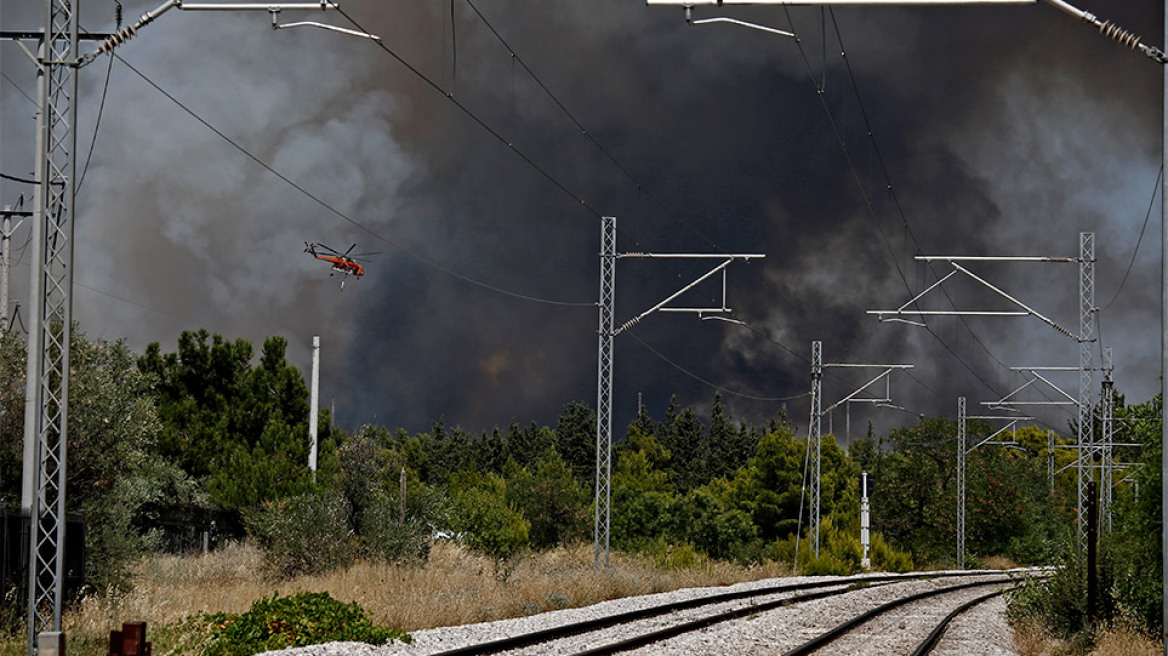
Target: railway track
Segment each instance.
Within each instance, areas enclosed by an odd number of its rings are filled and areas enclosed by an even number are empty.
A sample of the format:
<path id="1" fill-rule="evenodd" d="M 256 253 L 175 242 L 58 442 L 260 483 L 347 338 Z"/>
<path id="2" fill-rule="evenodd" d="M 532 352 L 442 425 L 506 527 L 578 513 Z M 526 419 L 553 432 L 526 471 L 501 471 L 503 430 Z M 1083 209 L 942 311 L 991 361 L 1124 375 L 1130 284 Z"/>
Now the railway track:
<path id="1" fill-rule="evenodd" d="M 424 651 L 431 656 L 558 654 L 574 656 L 598 656 L 610 654 L 732 654 L 736 656 L 759 653 L 799 656 L 812 653 L 928 654 L 939 641 L 951 617 L 943 617 L 957 606 L 973 607 L 1012 583 L 1009 575 L 998 572 L 963 572 L 946 574 L 876 575 L 800 582 L 736 590 L 610 614 L 438 651 Z"/>

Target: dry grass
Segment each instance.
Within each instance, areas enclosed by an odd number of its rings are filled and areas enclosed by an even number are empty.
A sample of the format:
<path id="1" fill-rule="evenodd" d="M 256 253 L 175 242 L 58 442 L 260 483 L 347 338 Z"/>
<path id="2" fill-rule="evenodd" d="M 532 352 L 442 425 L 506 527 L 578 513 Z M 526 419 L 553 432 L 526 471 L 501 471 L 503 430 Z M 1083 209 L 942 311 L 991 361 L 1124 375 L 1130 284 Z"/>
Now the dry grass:
<path id="1" fill-rule="evenodd" d="M 982 559 L 982 565 L 985 569 L 996 570 L 1007 570 L 1019 567 L 1018 563 L 1007 557 L 998 555 L 987 556 Z"/>
<path id="2" fill-rule="evenodd" d="M 1125 626 L 1117 626 L 1104 629 L 1097 638 L 1093 647 L 1085 656 L 1159 656 L 1163 653 L 1161 645 L 1133 628 Z M 1053 637 L 1043 628 L 1035 623 L 1022 626 L 1015 626 L 1014 646 L 1020 656 L 1066 656 L 1083 653 L 1082 648 L 1076 649 L 1064 642 Z"/>
<path id="3" fill-rule="evenodd" d="M 1041 656 L 1051 654 L 1057 643 L 1043 627 L 1036 623 L 1029 623 L 1014 626 L 1014 647 L 1020 656 Z"/>
<path id="4" fill-rule="evenodd" d="M 1162 646 L 1146 636 L 1127 627 L 1114 627 L 1106 630 L 1100 635 L 1090 656 L 1159 656 L 1163 653 Z"/>
<path id="5" fill-rule="evenodd" d="M 342 571 L 280 583 L 265 581 L 259 574 L 261 553 L 251 545 L 234 545 L 206 556 L 154 556 L 135 567 L 132 590 L 88 597 L 63 617 L 63 627 L 70 638 L 69 652 L 75 656 L 103 655 L 109 631 L 130 620 L 147 622 L 156 654 L 181 653 L 176 637 L 164 629 L 198 613 L 243 612 L 261 597 L 308 591 L 325 592 L 342 601 L 360 603 L 376 624 L 408 631 L 521 616 L 559 608 L 582 606 L 605 600 L 688 587 L 728 585 L 737 582 L 790 575 L 787 567 L 778 563 L 748 569 L 721 563 L 706 563 L 691 569 L 672 570 L 656 568 L 649 557 L 612 553 L 611 569 L 595 570 L 591 544 L 562 548 L 524 558 L 505 577 L 497 575 L 493 560 L 473 554 L 457 544 L 436 543 L 424 568 L 362 563 Z M 22 640 L 0 640 L 0 656 L 20 653 Z"/>

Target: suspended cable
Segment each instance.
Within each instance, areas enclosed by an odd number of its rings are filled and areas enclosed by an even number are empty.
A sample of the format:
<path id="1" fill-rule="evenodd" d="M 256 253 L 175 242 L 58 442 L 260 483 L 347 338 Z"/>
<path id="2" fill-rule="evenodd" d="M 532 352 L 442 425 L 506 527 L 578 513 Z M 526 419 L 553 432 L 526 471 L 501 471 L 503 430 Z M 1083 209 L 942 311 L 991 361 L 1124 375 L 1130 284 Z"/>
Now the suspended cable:
<path id="1" fill-rule="evenodd" d="M 85 178 L 92 157 L 94 152 L 97 138 L 100 127 L 112 72 L 113 56 L 108 59 L 104 83 L 89 149 L 80 175 L 75 186 L 75 192 L 80 190 Z M 119 13 L 122 6 L 118 3 Z"/>
<path id="2" fill-rule="evenodd" d="M 34 185 L 38 184 L 36 180 L 24 178 L 2 173 L 0 173 L 0 178 L 6 179 L 12 181 L 24 184 Z"/>
<path id="3" fill-rule="evenodd" d="M 517 62 L 536 84 L 569 120 L 586 140 L 587 140 L 629 180 L 637 188 L 638 198 L 643 193 L 659 207 L 673 218 L 684 229 L 688 230 L 719 252 L 728 252 L 690 223 L 684 220 L 677 211 L 669 207 L 659 198 L 650 192 L 626 166 L 587 129 L 582 123 L 552 91 L 525 61 L 515 51 L 486 17 L 471 0 L 466 0 L 467 3 L 512 58 L 513 62 Z M 640 247 L 640 241 L 634 236 L 632 241 Z"/>
<path id="4" fill-rule="evenodd" d="M 841 150 L 852 177 L 863 199 L 869 217 L 875 225 L 881 240 L 891 257 L 894 268 L 906 289 L 911 293 L 911 287 L 903 270 L 899 264 L 895 250 L 878 220 L 872 200 L 864 186 L 853 159 L 829 105 L 827 104 L 823 89 L 819 84 L 801 39 L 796 35 L 795 41 L 808 76 L 816 90 L 816 94 L 827 117 L 833 134 Z M 858 85 L 848 59 L 839 27 L 831 10 L 832 20 L 841 51 L 868 136 L 874 147 L 878 164 L 884 176 L 886 185 L 903 226 L 919 252 L 919 245 L 891 183 L 891 179 L 875 139 L 871 124 L 858 89 Z M 927 324 L 924 329 L 959 363 L 987 389 L 996 394 L 995 386 L 987 380 L 967 362 Z M 962 317 L 961 321 L 974 339 L 1000 366 L 1005 367 L 981 342 Z M 789 8 L 784 7 L 791 30 L 797 34 Z"/>
<path id="5" fill-rule="evenodd" d="M 865 128 L 889 195 L 897 214 L 901 220 L 906 238 L 912 241 L 916 253 L 921 253 L 921 247 L 910 225 L 885 163 L 882 151 L 877 140 L 853 70 L 842 39 L 842 33 L 835 18 L 834 10 L 829 8 L 836 37 L 840 47 L 841 54 Z M 991 384 L 974 371 L 971 365 L 966 362 L 929 326 L 925 325 L 926 330 L 968 371 L 992 392 L 998 394 Z M 975 343 L 1001 368 L 1007 370 L 1010 368 L 996 356 L 975 333 L 965 317 L 958 315 L 958 320 L 965 328 Z M 946 290 L 942 286 L 941 292 L 955 310 L 957 306 Z M 938 277 L 932 263 L 926 262 L 927 267 L 934 277 Z M 1049 400 L 1049 396 L 1043 390 L 1041 394 Z"/>
<path id="6" fill-rule="evenodd" d="M 86 284 L 81 282 L 74 281 L 74 285 L 95 293 L 111 298 L 136 307 L 164 315 L 187 322 L 193 325 L 197 325 L 201 322 L 195 319 L 135 301 L 124 297 Z"/>
<path id="7" fill-rule="evenodd" d="M 25 98 L 35 107 L 37 105 L 36 101 L 5 73 L 0 69 L 0 77 L 7 81 Z"/>
<path id="8" fill-rule="evenodd" d="M 784 397 L 762 397 L 741 392 L 718 385 L 686 369 L 655 349 L 631 331 L 626 332 L 645 348 L 659 358 L 669 364 L 682 373 L 710 387 L 728 394 L 756 401 L 775 402 L 787 401 L 807 397 L 810 393 L 805 393 Z"/>
<path id="9" fill-rule="evenodd" d="M 372 237 L 425 265 L 453 277 L 476 286 L 507 296 L 528 301 L 551 305 L 573 307 L 595 307 L 596 302 L 570 302 L 542 298 L 508 290 L 457 272 L 375 231 L 321 199 L 265 162 L 197 114 L 114 51 L 113 56 L 143 80 L 193 118 L 202 124 L 242 154 L 291 187 L 329 212 L 340 218 Z"/>
<path id="10" fill-rule="evenodd" d="M 1164 170 L 1161 164 L 1154 188 L 1137 241 L 1126 269 L 1117 289 L 1111 300 L 1098 311 L 1102 311 L 1107 309 L 1117 300 L 1125 285 L 1132 270 L 1143 239 L 1155 204 L 1155 200 L 1161 189 L 1161 183 L 1163 179 Z"/>
<path id="11" fill-rule="evenodd" d="M 568 196 L 596 218 L 603 218 L 603 214 L 551 173 L 541 166 L 477 114 L 455 97 L 453 91 L 445 89 L 438 83 L 411 64 L 382 41 L 374 41 L 375 45 L 434 90 L 440 93 L 459 110 L 497 141 L 505 146 L 555 187 Z M 635 183 L 639 184 L 618 161 L 591 136 L 559 100 L 550 91 L 508 45 L 477 9 L 471 5 L 475 11 L 508 51 L 581 130 L 587 137 Z M 366 31 L 359 22 L 338 6 L 337 11 L 349 21 L 359 31 Z M 618 234 L 630 239 L 634 244 L 641 244 L 639 239 L 618 228 Z M 726 252 L 706 237 L 701 236 L 719 251 Z M 680 278 L 680 274 L 674 273 L 674 276 Z M 659 266 L 668 266 L 662 262 Z"/>

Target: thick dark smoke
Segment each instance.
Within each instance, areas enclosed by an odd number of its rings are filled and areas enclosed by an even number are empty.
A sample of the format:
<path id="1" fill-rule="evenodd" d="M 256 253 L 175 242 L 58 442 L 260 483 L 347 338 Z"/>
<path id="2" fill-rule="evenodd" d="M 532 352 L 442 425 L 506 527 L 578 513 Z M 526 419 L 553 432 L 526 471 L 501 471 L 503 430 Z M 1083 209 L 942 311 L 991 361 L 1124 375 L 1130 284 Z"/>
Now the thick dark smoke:
<path id="1" fill-rule="evenodd" d="M 1116 296 L 1151 202 L 1160 162 L 1161 69 L 1048 6 L 698 10 L 698 18 L 729 15 L 797 32 L 800 41 L 726 25 L 686 26 L 681 9 L 649 8 L 634 0 L 567 2 L 349 0 L 341 8 L 441 90 L 368 41 L 310 28 L 272 31 L 267 16 L 171 11 L 117 53 L 213 127 L 346 218 L 275 177 L 173 103 L 121 62 L 115 60 L 93 158 L 77 200 L 77 316 L 89 335 L 173 347 L 179 330 L 200 328 L 257 342 L 274 333 L 289 337 L 291 359 L 308 371 L 312 334 L 322 336 L 322 401 L 347 429 L 368 421 L 422 431 L 437 417 L 474 431 L 529 419 L 551 424 L 568 401 L 595 403 L 599 214 L 618 217 L 620 251 L 765 253 L 767 259 L 730 267 L 728 296 L 739 324 L 658 313 L 616 339 L 616 426 L 629 422 L 639 399 L 659 418 L 674 394 L 681 405 L 709 406 L 717 383 L 734 415 L 760 423 L 785 411 L 805 428 L 811 341 L 822 340 L 826 362 L 914 364 L 890 386 L 895 409 L 851 407 L 851 436 L 913 422 L 917 413 L 953 415 L 958 395 L 976 409 L 1024 382 L 1008 366 L 1077 366 L 1079 345 L 1034 318 L 930 319 L 928 329 L 874 320 L 864 310 L 898 307 L 949 270 L 913 261 L 913 255 L 1078 255 L 1079 232 L 1096 234 L 1098 333 L 1115 351 L 1115 384 L 1132 401 L 1144 401 L 1159 389 L 1159 200 L 1129 276 Z M 1078 268 L 1071 263 L 976 266 L 976 272 L 1073 332 L 1078 332 Z M 4 44 L 0 88 L 3 173 L 27 175 L 32 159 L 32 66 L 14 45 Z M 698 274 L 698 265 L 622 259 L 617 266 L 618 324 L 643 311 Z M 302 252 L 304 240 L 374 252 L 366 278 L 345 285 Z M 1161 8 L 1095 2 L 1081 6 L 1160 43 Z M 81 72 L 79 155 L 88 152 L 107 66 L 102 58 Z M 961 310 L 1013 309 L 1002 299 L 956 277 L 944 289 Z M 40 27 L 44 2 L 4 0 L 3 29 Z M 832 370 L 825 382 L 825 407 L 867 380 L 864 372 Z M 82 17 L 88 30 L 112 29 L 113 3 L 90 1 Z M 717 303 L 721 284 L 710 284 L 683 301 L 687 305 Z M 124 2 L 128 19 L 154 8 L 156 0 Z M 1065 431 L 1066 412 L 1043 411 L 1042 422 Z M 951 307 L 940 290 L 925 298 L 928 310 Z M 14 299 L 25 296 L 27 268 L 17 268 Z M 22 187 L 4 181 L 2 203 L 12 203 Z M 848 413 L 841 407 L 830 421 L 844 435 Z M 480 11 L 519 57 L 514 58 L 476 13 Z M 340 14 L 307 17 L 352 28 Z M 493 291 L 484 285 L 558 303 L 541 303 Z M 1077 380 L 1066 375 L 1056 381 L 1075 395 Z M 524 65 L 556 96 L 550 99 Z"/>

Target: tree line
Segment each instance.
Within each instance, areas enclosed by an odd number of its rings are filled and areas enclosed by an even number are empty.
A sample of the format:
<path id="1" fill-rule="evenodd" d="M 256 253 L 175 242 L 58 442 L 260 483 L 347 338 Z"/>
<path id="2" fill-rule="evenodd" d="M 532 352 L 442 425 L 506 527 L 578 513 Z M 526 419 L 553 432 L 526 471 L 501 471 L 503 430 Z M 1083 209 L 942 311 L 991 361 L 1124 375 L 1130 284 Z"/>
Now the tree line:
<path id="1" fill-rule="evenodd" d="M 181 333 L 175 352 L 163 352 L 157 343 L 136 355 L 124 342 L 90 341 L 74 330 L 67 495 L 72 510 L 86 513 L 88 572 L 97 587 L 123 582 L 132 559 L 159 546 L 158 536 L 141 530 L 135 518 L 144 508 L 172 504 L 239 513 L 251 536 L 264 546 L 273 574 L 287 576 L 345 565 L 361 557 L 423 562 L 434 536 L 449 536 L 497 558 L 502 575 L 523 553 L 592 539 L 596 414 L 583 402 L 566 403 L 554 426 L 510 424 L 473 434 L 438 418 L 425 433 L 368 424 L 350 433 L 335 426 L 327 411 L 319 418 L 319 469 L 308 471 L 308 391 L 302 374 L 285 360 L 286 339 L 270 336 L 257 354 L 250 343 L 200 331 Z M 814 559 L 807 549 L 806 436 L 798 436 L 782 413 L 761 427 L 731 416 L 717 393 L 708 418 L 673 401 L 659 419 L 642 410 L 613 445 L 611 522 L 612 547 L 649 553 L 665 565 L 680 566 L 707 558 L 750 562 L 799 559 L 801 573 L 846 573 L 860 569 L 858 475 L 872 473 L 873 566 L 889 570 L 955 566 L 957 422 L 945 417 L 921 417 L 910 426 L 855 440 L 845 452 L 831 435 L 823 439 L 821 478 L 821 554 Z M 1046 428 L 1019 429 L 1013 449 L 987 445 L 968 453 L 966 566 L 988 556 L 1003 556 L 1023 565 L 1057 562 L 1075 529 L 1075 469 L 1049 477 L 1050 457 L 1060 469 L 1075 459 L 1072 450 L 1048 451 Z M 1114 415 L 1127 432 L 1123 441 L 1145 444 L 1116 454 L 1119 461 L 1153 463 L 1132 472 L 1116 492 L 1114 536 L 1125 540 L 1124 558 L 1144 566 L 1157 561 L 1159 509 L 1159 399 L 1128 407 L 1121 399 Z M 0 500 L 11 507 L 19 502 L 24 400 L 24 345 L 8 333 L 0 339 Z M 1149 609 L 1157 598 L 1143 582 L 1149 573 L 1136 569 L 1115 573 L 1128 601 Z M 985 421 L 969 422 L 970 445 L 993 431 Z"/>

